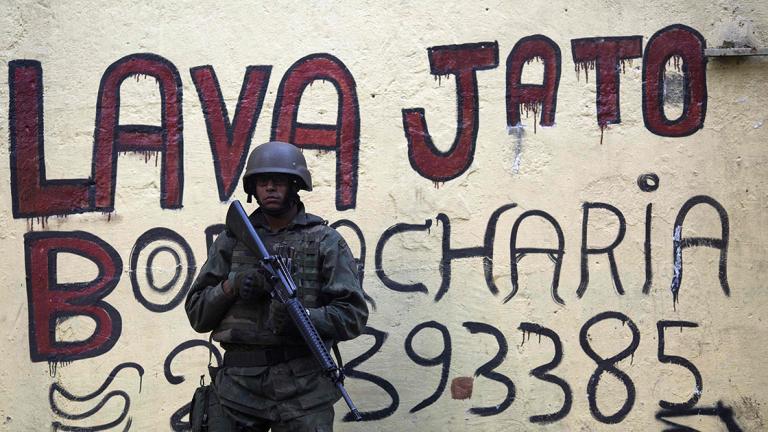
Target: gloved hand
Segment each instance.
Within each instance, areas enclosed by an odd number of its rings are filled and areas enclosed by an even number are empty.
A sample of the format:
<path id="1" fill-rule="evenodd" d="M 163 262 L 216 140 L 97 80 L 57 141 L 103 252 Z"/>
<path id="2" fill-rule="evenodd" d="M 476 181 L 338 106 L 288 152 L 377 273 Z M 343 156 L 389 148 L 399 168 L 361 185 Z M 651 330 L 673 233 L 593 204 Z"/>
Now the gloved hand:
<path id="1" fill-rule="evenodd" d="M 273 299 L 270 304 L 268 317 L 266 325 L 275 334 L 280 335 L 285 333 L 292 325 L 289 313 L 286 305 L 277 300 Z"/>
<path id="2" fill-rule="evenodd" d="M 268 296 L 272 287 L 267 277 L 259 270 L 253 269 L 231 274 L 227 282 L 232 293 L 245 300 L 254 300 Z"/>

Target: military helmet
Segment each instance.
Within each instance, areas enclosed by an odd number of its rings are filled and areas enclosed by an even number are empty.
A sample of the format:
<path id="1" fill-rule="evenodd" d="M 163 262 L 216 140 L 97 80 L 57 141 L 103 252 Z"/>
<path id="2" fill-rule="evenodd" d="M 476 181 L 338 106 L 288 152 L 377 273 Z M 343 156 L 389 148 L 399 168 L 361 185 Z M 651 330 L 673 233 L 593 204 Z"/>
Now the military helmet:
<path id="1" fill-rule="evenodd" d="M 312 184 L 311 175 L 307 167 L 306 161 L 301 151 L 295 146 L 288 143 L 276 141 L 270 141 L 256 147 L 251 153 L 248 159 L 245 172 L 243 178 L 244 186 L 248 192 L 247 178 L 252 175 L 272 173 L 277 173 L 290 174 L 297 177 L 297 183 L 300 188 L 308 191 L 312 191 Z"/>

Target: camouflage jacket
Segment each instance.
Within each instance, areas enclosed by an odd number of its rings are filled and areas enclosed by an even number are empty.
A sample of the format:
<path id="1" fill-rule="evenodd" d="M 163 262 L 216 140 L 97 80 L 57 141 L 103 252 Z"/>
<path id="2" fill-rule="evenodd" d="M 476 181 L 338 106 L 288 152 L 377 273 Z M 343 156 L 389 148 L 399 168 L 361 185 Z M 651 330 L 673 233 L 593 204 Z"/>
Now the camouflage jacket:
<path id="1" fill-rule="evenodd" d="M 271 254 L 280 246 L 295 248 L 294 277 L 302 304 L 309 309 L 310 318 L 322 338 L 328 342 L 353 339 L 362 332 L 367 321 L 368 311 L 358 277 L 357 266 L 348 247 L 342 237 L 319 217 L 306 213 L 301 203 L 298 214 L 288 226 L 277 232 L 270 232 L 260 209 L 250 215 L 251 222 Z M 198 332 L 213 331 L 213 336 L 226 349 L 255 345 L 265 346 L 305 344 L 298 334 L 275 335 L 266 325 L 270 298 L 248 301 L 224 293 L 222 285 L 230 273 L 256 265 L 257 259 L 226 230 L 217 237 L 187 296 L 185 307 L 191 325 Z M 287 420 L 333 405 L 340 397 L 340 392 L 325 375 L 313 357 L 299 357 L 277 365 L 246 367 L 227 367 L 220 370 L 214 379 L 217 399 L 229 416 L 247 426 L 255 419 Z"/>
<path id="2" fill-rule="evenodd" d="M 299 212 L 290 224 L 277 232 L 271 232 L 261 211 L 257 210 L 250 215 L 251 222 L 267 248 L 272 254 L 281 246 L 295 249 L 294 274 L 300 300 L 309 311 L 311 320 L 324 340 L 342 341 L 354 338 L 361 333 L 367 321 L 368 311 L 358 277 L 356 264 L 344 239 L 322 219 L 305 211 L 300 203 Z M 210 248 L 207 261 L 203 265 L 187 296 L 185 307 L 191 325 L 198 332 L 213 331 L 213 338 L 219 342 L 268 346 L 303 344 L 298 335 L 275 335 L 265 326 L 270 300 L 246 301 L 224 293 L 222 285 L 231 272 L 255 266 L 257 258 L 244 248 L 229 232 L 225 231 L 219 235 Z"/>

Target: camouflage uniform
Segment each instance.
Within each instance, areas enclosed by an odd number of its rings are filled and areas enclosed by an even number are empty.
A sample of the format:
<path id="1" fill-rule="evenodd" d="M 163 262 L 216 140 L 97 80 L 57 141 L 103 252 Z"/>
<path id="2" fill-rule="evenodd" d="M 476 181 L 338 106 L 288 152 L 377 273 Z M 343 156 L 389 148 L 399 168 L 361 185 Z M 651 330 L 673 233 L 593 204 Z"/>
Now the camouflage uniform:
<path id="1" fill-rule="evenodd" d="M 332 430 L 334 404 L 340 397 L 340 393 L 329 379 L 323 375 L 313 356 L 304 356 L 268 366 L 223 367 L 215 378 L 216 397 L 211 398 L 209 411 L 211 430 L 237 430 L 232 419 L 251 428 L 245 430 L 268 430 L 271 425 L 273 431 L 307 430 L 305 423 L 314 425 L 312 430 Z M 353 339 L 361 333 L 367 321 L 368 311 L 358 279 L 356 264 L 343 238 L 320 218 L 305 212 L 303 204 L 299 203 L 298 213 L 290 224 L 277 232 L 271 232 L 261 210 L 256 210 L 249 219 L 271 254 L 283 247 L 294 248 L 293 270 L 300 300 L 309 311 L 310 319 L 329 348 L 333 342 Z M 226 351 L 235 351 L 306 346 L 296 330 L 277 335 L 270 327 L 268 317 L 270 299 L 246 300 L 224 293 L 222 285 L 230 273 L 255 268 L 258 260 L 226 230 L 219 235 L 209 250 L 208 258 L 194 282 L 186 299 L 185 308 L 192 327 L 199 332 L 213 331 L 213 339 L 219 342 Z"/>

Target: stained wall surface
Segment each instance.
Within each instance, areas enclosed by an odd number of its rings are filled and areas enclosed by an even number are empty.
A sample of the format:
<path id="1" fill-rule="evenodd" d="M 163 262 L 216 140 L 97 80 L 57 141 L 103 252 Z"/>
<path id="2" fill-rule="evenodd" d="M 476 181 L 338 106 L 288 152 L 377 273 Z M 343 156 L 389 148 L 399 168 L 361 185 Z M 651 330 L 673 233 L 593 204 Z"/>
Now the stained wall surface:
<path id="1" fill-rule="evenodd" d="M 768 47 L 768 3 L 761 1 L 544 1 L 408 2 L 171 2 L 13 1 L 0 4 L 0 138 L 0 192 L 1 308 L 0 430 L 186 430 L 189 399 L 208 363 L 207 336 L 189 328 L 182 301 L 233 199 L 246 200 L 238 182 L 248 150 L 274 137 L 303 147 L 317 187 L 302 196 L 308 208 L 339 228 L 359 260 L 372 312 L 365 335 L 341 345 L 348 369 L 347 387 L 367 421 L 361 425 L 342 421 L 347 407 L 337 404 L 337 431 L 661 430 L 675 423 L 702 430 L 764 430 L 768 411 L 767 332 L 768 156 L 768 57 L 708 58 L 704 49 L 722 46 Z"/>

